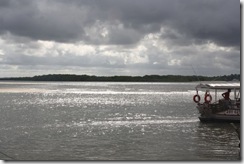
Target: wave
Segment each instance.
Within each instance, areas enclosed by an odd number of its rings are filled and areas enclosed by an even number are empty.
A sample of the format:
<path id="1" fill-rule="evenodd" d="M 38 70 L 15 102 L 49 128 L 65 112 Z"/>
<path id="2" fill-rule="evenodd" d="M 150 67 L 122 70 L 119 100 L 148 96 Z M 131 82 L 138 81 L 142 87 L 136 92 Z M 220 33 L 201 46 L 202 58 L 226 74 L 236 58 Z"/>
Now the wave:
<path id="1" fill-rule="evenodd" d="M 149 119 L 131 120 L 111 120 L 93 121 L 85 121 L 74 123 L 73 126 L 79 126 L 77 127 L 84 126 L 116 126 L 114 127 L 123 126 L 140 125 L 146 125 L 163 124 L 173 124 L 190 123 L 194 123 L 199 121 L 199 119 L 195 118 L 185 118 L 171 119 L 153 120 Z"/>
<path id="2" fill-rule="evenodd" d="M 193 94 L 196 92 L 194 91 L 164 91 L 160 92 L 156 91 L 114 91 L 110 90 L 104 91 L 85 91 L 73 90 L 70 90 L 62 92 L 64 93 L 68 93 L 85 94 L 97 94 L 114 95 L 118 94 L 133 95 L 156 95 L 154 94 L 158 95 L 173 94 Z"/>

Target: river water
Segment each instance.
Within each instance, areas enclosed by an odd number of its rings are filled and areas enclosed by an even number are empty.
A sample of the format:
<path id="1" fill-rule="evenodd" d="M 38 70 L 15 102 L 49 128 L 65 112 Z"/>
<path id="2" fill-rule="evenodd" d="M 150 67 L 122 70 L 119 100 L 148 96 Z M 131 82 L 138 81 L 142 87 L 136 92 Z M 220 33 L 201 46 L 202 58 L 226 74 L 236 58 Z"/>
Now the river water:
<path id="1" fill-rule="evenodd" d="M 117 160 L 164 160 L 168 161 L 173 160 L 182 160 L 207 161 L 224 160 L 233 161 L 240 160 L 239 140 L 232 126 L 228 123 L 201 123 L 198 118 L 198 112 L 192 99 L 195 92 L 194 88 L 197 83 L 133 83 L 111 82 L 6 82 L 1 81 L 0 86 L 0 159 L 5 160 Z"/>

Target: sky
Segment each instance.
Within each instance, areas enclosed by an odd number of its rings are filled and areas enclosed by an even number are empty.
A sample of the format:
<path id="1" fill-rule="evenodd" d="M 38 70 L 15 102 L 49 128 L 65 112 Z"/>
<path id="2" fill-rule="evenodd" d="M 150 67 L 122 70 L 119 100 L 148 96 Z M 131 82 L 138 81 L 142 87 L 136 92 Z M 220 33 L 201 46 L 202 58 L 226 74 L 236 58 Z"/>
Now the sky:
<path id="1" fill-rule="evenodd" d="M 128 75 L 132 76 L 157 75 L 193 75 L 214 76 L 234 74 L 240 74 L 241 24 L 240 1 L 236 0 L 67 0 L 0 0 L 0 77 L 18 77 L 48 74 L 83 74 L 101 76 Z"/>

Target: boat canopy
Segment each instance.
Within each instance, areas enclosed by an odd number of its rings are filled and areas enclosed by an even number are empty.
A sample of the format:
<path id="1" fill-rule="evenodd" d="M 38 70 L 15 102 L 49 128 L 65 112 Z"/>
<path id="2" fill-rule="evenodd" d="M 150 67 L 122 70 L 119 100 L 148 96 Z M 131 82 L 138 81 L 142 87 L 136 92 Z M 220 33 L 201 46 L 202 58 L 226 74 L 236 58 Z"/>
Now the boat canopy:
<path id="1" fill-rule="evenodd" d="M 201 83 L 196 86 L 196 89 L 199 88 L 215 89 L 240 89 L 240 82 L 228 82 L 224 83 L 209 83 L 203 84 Z"/>

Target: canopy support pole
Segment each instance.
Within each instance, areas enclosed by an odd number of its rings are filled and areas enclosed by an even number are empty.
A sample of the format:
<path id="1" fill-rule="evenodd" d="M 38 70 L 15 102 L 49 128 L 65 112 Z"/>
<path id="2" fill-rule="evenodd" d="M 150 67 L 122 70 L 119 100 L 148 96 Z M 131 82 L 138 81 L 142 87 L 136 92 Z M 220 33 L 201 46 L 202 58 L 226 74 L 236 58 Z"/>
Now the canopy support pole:
<path id="1" fill-rule="evenodd" d="M 215 89 L 215 102 L 217 102 L 217 89 Z"/>

